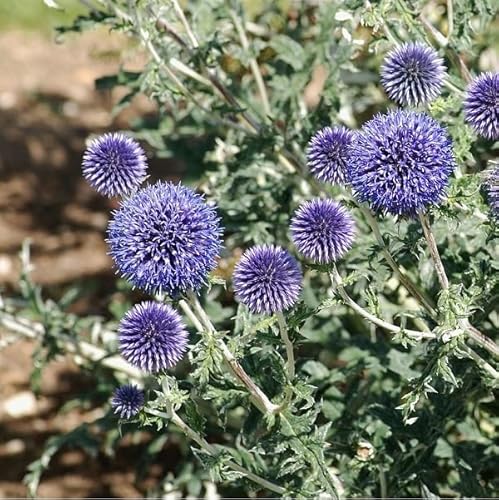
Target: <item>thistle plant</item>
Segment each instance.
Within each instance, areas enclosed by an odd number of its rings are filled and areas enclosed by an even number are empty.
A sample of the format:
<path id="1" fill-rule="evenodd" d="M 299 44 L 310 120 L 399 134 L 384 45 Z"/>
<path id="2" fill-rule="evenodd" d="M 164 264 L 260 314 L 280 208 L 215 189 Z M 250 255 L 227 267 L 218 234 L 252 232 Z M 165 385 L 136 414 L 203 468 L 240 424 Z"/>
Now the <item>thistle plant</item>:
<path id="1" fill-rule="evenodd" d="M 155 125 L 139 123 L 135 130 L 95 139 L 83 157 L 83 176 L 105 196 L 123 196 L 119 208 L 111 214 L 106 238 L 117 275 L 130 286 L 124 293 L 126 308 L 109 305 L 115 317 L 81 319 L 67 312 L 67 302 L 46 299 L 31 280 L 28 246 L 22 252 L 21 298 L 3 299 L 0 320 L 4 329 L 39 341 L 35 374 L 57 355 L 72 355 L 99 380 L 106 393 L 105 414 L 92 442 L 95 451 L 119 429 L 122 434 L 151 433 L 148 454 L 176 436 L 182 459 L 150 495 L 157 497 L 171 490 L 200 497 L 202 480 L 213 480 L 222 496 L 270 496 L 290 498 L 497 496 L 493 391 L 498 385 L 497 304 L 497 166 L 488 165 L 498 124 L 494 73 L 480 68 L 480 53 L 492 42 L 494 8 L 486 2 L 451 1 L 429 21 L 422 2 L 346 2 L 290 3 L 285 13 L 274 1 L 251 13 L 240 2 L 85 0 L 89 14 L 59 32 L 79 31 L 92 25 L 105 25 L 137 39 L 149 59 L 142 70 L 100 78 L 96 86 L 126 85 L 130 92 L 118 108 L 142 92 L 158 105 Z M 180 155 L 188 148 L 188 165 L 204 162 L 204 176 L 196 186 L 146 179 L 143 146 L 146 142 L 160 154 Z M 25 479 L 32 496 L 56 449 L 50 442 L 43 456 L 31 465 Z M 317 101 L 306 100 L 315 67 L 326 73 Z M 62 446 L 88 446 L 79 432 L 57 441 Z"/>

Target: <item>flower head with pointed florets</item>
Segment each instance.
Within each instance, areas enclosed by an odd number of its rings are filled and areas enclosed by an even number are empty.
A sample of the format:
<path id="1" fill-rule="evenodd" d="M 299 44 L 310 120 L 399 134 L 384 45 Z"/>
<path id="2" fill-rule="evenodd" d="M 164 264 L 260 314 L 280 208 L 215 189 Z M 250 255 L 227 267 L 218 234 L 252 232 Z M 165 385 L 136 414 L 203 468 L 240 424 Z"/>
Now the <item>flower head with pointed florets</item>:
<path id="1" fill-rule="evenodd" d="M 486 174 L 485 181 L 485 190 L 487 194 L 487 198 L 491 211 L 492 215 L 499 221 L 499 164 L 495 164 Z"/>
<path id="2" fill-rule="evenodd" d="M 245 305 L 254 313 L 272 314 L 291 308 L 297 301 L 301 292 L 302 273 L 296 260 L 285 250 L 280 247 L 269 245 L 260 245 L 248 249 L 242 256 L 235 269 L 233 277 L 233 284 L 237 300 Z"/>
<path id="3" fill-rule="evenodd" d="M 343 185 L 346 180 L 345 173 L 348 154 L 348 147 L 352 139 L 353 133 L 345 127 L 340 126 L 334 128 L 326 127 L 316 132 L 309 142 L 307 150 L 307 165 L 313 175 L 319 180 L 323 182 L 328 182 L 332 184 Z"/>
<path id="4" fill-rule="evenodd" d="M 467 91 L 464 105 L 466 121 L 472 126 L 476 133 L 490 140 L 499 140 L 499 73 L 493 73 L 489 72 L 480 75 L 472 81 Z"/>
<path id="5" fill-rule="evenodd" d="M 180 316 L 170 305 L 151 301 L 147 301 L 136 305 L 125 315 L 119 326 L 119 338 L 120 352 L 127 361 L 134 366 L 148 373 L 155 373 L 172 367 L 181 360 L 187 348 L 188 334 Z"/>
<path id="6" fill-rule="evenodd" d="M 443 60 L 432 47 L 419 43 L 406 43 L 391 51 L 385 58 L 381 71 L 381 82 L 389 98 L 401 105 L 415 106 L 433 101 L 439 95 L 446 76 Z"/>
<path id="7" fill-rule="evenodd" d="M 135 140 L 121 133 L 109 133 L 98 137 L 92 141 L 84 153 L 82 165 L 83 176 L 99 193 L 109 197 L 128 194 L 140 186 L 146 177 L 147 161 L 143 150 Z"/>
<path id="8" fill-rule="evenodd" d="M 215 268 L 221 245 L 221 236 L 222 232 L 215 209 L 205 203 L 202 197 L 187 187 L 170 183 L 158 182 L 139 191 L 122 203 L 109 224 L 108 231 L 108 241 L 111 255 L 121 275 L 127 278 L 133 285 L 150 293 L 165 292 L 172 296 L 191 290 L 198 290 L 206 281 L 209 272 Z"/>
<path id="9" fill-rule="evenodd" d="M 315 263 L 320 264 L 326 264 L 334 262 L 343 256 L 352 246 L 355 234 L 355 223 L 353 217 L 347 209 L 335 201 L 327 199 L 315 199 L 302 204 L 295 213 L 290 226 L 293 241 L 296 247 L 301 254 Z"/>
<path id="10" fill-rule="evenodd" d="M 415 216 L 431 204 L 437 204 L 443 199 L 448 182 L 455 165 L 451 142 L 445 129 L 427 114 L 410 111 L 399 110 L 384 114 L 379 114 L 365 124 L 351 145 L 349 166 L 348 170 L 349 180 L 355 196 L 359 201 L 368 202 L 374 210 L 404 216 Z"/>
<path id="11" fill-rule="evenodd" d="M 120 418 L 129 419 L 140 411 L 144 403 L 144 393 L 137 386 L 129 384 L 120 387 L 115 390 L 111 403 L 114 413 L 118 414 Z"/>

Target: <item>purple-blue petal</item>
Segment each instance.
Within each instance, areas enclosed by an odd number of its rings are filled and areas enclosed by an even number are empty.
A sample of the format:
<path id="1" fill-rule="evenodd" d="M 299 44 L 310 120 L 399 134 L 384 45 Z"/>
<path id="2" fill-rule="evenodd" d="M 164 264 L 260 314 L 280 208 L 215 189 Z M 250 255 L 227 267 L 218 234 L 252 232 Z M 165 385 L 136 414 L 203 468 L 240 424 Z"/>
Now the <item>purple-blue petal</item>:
<path id="1" fill-rule="evenodd" d="M 392 50 L 385 58 L 381 71 L 381 81 L 384 89 L 389 98 L 400 105 L 416 106 L 431 102 L 439 95 L 446 76 L 446 71 L 442 60 L 434 49 L 417 41 L 416 43 L 406 43 Z"/>
<path id="2" fill-rule="evenodd" d="M 125 315 L 119 326 L 119 339 L 120 351 L 125 360 L 134 366 L 148 373 L 156 373 L 172 367 L 181 360 L 187 350 L 188 335 L 180 315 L 170 305 L 151 301 L 147 301 L 136 305 Z"/>
<path id="3" fill-rule="evenodd" d="M 92 141 L 84 153 L 82 165 L 83 176 L 99 193 L 109 197 L 128 194 L 137 189 L 146 178 L 147 160 L 143 150 L 135 140 L 121 133 L 109 133 L 98 137 Z"/>
<path id="4" fill-rule="evenodd" d="M 355 137 L 350 148 L 350 158 L 348 170 L 349 180 L 355 197 L 362 202 L 368 202 L 374 210 L 395 215 L 414 217 L 431 205 L 440 203 L 444 197 L 449 182 L 449 178 L 455 167 L 455 161 L 452 149 L 452 144 L 446 130 L 430 116 L 412 111 L 398 110 L 383 114 L 379 114 L 365 124 Z"/>
<path id="5" fill-rule="evenodd" d="M 355 222 L 349 211 L 337 202 L 327 199 L 313 199 L 302 204 L 295 212 L 290 227 L 293 241 L 297 249 L 301 254 L 315 263 L 324 264 L 335 262 L 345 254 L 352 246 L 355 236 Z"/>
<path id="6" fill-rule="evenodd" d="M 297 301 L 301 292 L 302 280 L 302 273 L 296 260 L 285 250 L 280 247 L 269 245 L 258 245 L 247 250 L 242 256 L 235 269 L 233 277 L 233 284 L 237 300 L 247 306 L 253 313 L 262 314 L 271 314 L 291 308 Z"/>
<path id="7" fill-rule="evenodd" d="M 203 198 L 188 187 L 164 182 L 159 182 L 140 190 L 128 199 L 124 200 L 109 224 L 107 240 L 110 248 L 110 254 L 114 261 L 119 272 L 135 286 L 149 293 L 164 292 L 172 296 L 191 290 L 197 290 L 206 282 L 208 274 L 216 267 L 218 256 L 222 245 L 221 238 L 222 232 L 219 219 L 214 208 L 206 203 Z"/>

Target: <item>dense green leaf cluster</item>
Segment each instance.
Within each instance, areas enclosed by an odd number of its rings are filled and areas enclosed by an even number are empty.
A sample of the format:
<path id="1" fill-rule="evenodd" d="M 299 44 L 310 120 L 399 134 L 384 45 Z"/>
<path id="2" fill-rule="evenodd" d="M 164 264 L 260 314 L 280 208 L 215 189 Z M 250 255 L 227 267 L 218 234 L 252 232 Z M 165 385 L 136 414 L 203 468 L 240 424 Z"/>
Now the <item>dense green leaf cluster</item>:
<path id="1" fill-rule="evenodd" d="M 182 157 L 192 177 L 202 172 L 201 189 L 218 205 L 226 230 L 226 248 L 218 270 L 202 303 L 217 331 L 192 329 L 190 358 L 169 375 L 144 381 L 149 402 L 136 421 L 119 425 L 110 412 L 92 427 L 84 425 L 66 436 L 50 440 L 42 458 L 32 464 L 25 480 L 33 494 L 52 456 L 62 446 L 79 446 L 90 452 L 112 454 L 120 434 L 150 432 L 139 474 L 168 441 L 177 442 L 184 457 L 151 494 L 157 496 L 172 488 L 198 497 L 207 477 L 216 483 L 221 495 L 271 495 L 315 498 L 322 492 L 331 496 L 374 497 L 497 496 L 497 408 L 492 391 L 498 380 L 469 354 L 470 345 L 493 371 L 495 360 L 487 350 L 470 342 L 461 326 L 467 318 L 486 336 L 493 338 L 499 327 L 498 304 L 499 293 L 497 232 L 481 190 L 482 172 L 494 154 L 494 145 L 477 139 L 464 122 L 461 102 L 468 75 L 484 70 L 483 56 L 494 42 L 494 2 L 488 0 L 439 2 L 390 0 L 370 1 L 268 2 L 205 0 L 185 2 L 185 23 L 172 3 L 161 0 L 98 0 L 88 15 L 61 29 L 60 34 L 103 25 L 132 36 L 143 45 L 149 61 L 139 73 L 124 69 L 96 81 L 98 88 L 126 87 L 128 91 L 116 106 L 116 114 L 142 92 L 158 104 L 155 117 L 135 123 L 135 136 L 149 143 L 160 157 Z M 306 170 L 305 150 L 312 133 L 325 125 L 342 123 L 355 129 L 374 114 L 392 107 L 380 89 L 377 73 L 383 54 L 399 41 L 418 40 L 436 46 L 448 65 L 450 86 L 426 111 L 449 128 L 458 165 L 445 202 L 431 211 L 432 226 L 451 286 L 441 291 L 419 221 L 379 217 L 380 239 L 376 238 L 367 219 L 346 190 L 317 183 Z M 296 378 L 290 381 L 286 374 L 286 357 L 275 318 L 258 318 L 234 303 L 229 278 L 241 250 L 253 244 L 275 242 L 294 251 L 289 240 L 288 221 L 299 203 L 314 196 L 331 196 L 351 207 L 359 227 L 355 247 L 338 266 L 346 291 L 371 314 L 401 327 L 395 335 L 365 320 L 336 295 L 325 266 L 306 266 L 302 301 L 285 316 L 296 357 Z M 26 307 L 19 314 L 36 318 L 45 328 L 35 358 L 34 382 L 39 385 L 41 368 L 73 342 L 87 339 L 89 330 L 103 327 L 96 318 L 77 318 L 64 312 L 72 296 L 46 303 L 25 274 L 21 283 Z M 263 415 L 252 403 L 250 393 L 226 367 L 219 343 L 225 342 L 245 371 L 282 412 Z M 127 377 L 95 360 L 88 364 L 100 384 L 90 397 L 108 409 L 106 400 L 115 385 Z M 386 262 L 387 251 L 433 305 L 434 315 L 418 303 Z M 116 352 L 116 337 L 97 336 L 98 344 L 109 354 Z M 419 341 L 406 332 L 420 329 L 426 324 L 435 338 Z M 242 468 L 283 488 L 274 491 L 255 482 Z M 128 304 L 109 304 L 118 320 Z M 181 421 L 208 444 L 197 443 Z M 267 91 L 259 88 L 258 73 Z"/>

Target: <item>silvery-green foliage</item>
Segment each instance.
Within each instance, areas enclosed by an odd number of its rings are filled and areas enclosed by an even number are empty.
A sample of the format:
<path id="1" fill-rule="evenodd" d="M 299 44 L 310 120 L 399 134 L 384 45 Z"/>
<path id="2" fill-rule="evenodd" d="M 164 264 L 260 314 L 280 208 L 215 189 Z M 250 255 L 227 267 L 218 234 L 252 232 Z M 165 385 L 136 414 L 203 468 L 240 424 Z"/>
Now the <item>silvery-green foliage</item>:
<path id="1" fill-rule="evenodd" d="M 176 437 L 183 455 L 171 477 L 166 477 L 151 494 L 160 495 L 168 488 L 199 497 L 205 479 L 214 480 L 221 495 L 318 496 L 380 497 L 497 496 L 497 409 L 493 397 L 495 358 L 482 346 L 473 344 L 460 328 L 465 318 L 491 339 L 499 326 L 497 307 L 499 295 L 497 229 L 481 192 L 482 174 L 494 152 L 494 145 L 476 138 L 464 122 L 461 96 L 469 72 L 480 72 L 480 57 L 493 41 L 495 7 L 493 0 L 453 0 L 452 32 L 446 35 L 447 14 L 424 1 L 371 1 L 267 2 L 204 0 L 184 2 L 188 31 L 172 2 L 160 0 L 93 0 L 88 15 L 59 30 L 61 35 L 102 25 L 124 33 L 141 42 L 150 60 L 139 73 L 123 70 L 97 80 L 97 88 L 127 87 L 128 92 L 115 107 L 118 113 L 138 94 L 147 94 L 157 105 L 156 115 L 136 122 L 134 136 L 149 143 L 161 157 L 183 158 L 192 177 L 202 172 L 201 189 L 218 205 L 226 231 L 224 261 L 201 301 L 217 332 L 191 330 L 189 359 L 168 375 L 145 379 L 147 408 L 131 421 L 118 424 L 107 401 L 115 388 L 130 377 L 97 359 L 83 363 L 82 370 L 91 370 L 99 384 L 87 398 L 108 412 L 91 427 L 85 424 L 65 436 L 49 440 L 43 456 L 31 465 L 25 480 L 33 494 L 54 453 L 62 446 L 80 446 L 91 454 L 104 453 L 112 456 L 121 436 L 147 428 L 152 434 L 138 468 L 139 477 L 165 444 Z M 451 286 L 441 291 L 419 221 L 378 216 L 380 239 L 375 238 L 365 216 L 342 187 L 320 184 L 306 171 L 306 145 L 317 130 L 335 123 L 357 128 L 377 112 L 391 107 L 379 84 L 379 69 L 383 56 L 398 42 L 417 41 L 435 46 L 447 62 L 449 87 L 426 110 L 449 130 L 458 166 L 444 202 L 431 210 L 432 227 Z M 293 251 L 288 228 L 291 215 L 300 203 L 317 195 L 333 197 L 351 208 L 359 230 L 354 246 L 337 267 L 352 298 L 374 315 L 402 327 L 395 335 L 358 316 L 331 287 L 328 266 L 307 266 L 301 302 L 285 315 L 296 357 L 296 378 L 288 380 L 286 358 L 275 317 L 257 317 L 233 302 L 230 273 L 242 249 L 255 244 L 278 244 Z M 21 281 L 23 308 L 15 313 L 37 319 L 44 333 L 39 340 L 32 383 L 39 387 L 41 368 L 72 345 L 90 341 L 112 354 L 118 346 L 112 331 L 128 307 L 110 304 L 115 320 L 105 325 L 97 318 L 79 318 L 64 312 L 76 293 L 72 290 L 58 303 L 44 300 L 26 272 Z M 283 410 L 275 414 L 262 414 L 252 403 L 249 393 L 228 371 L 219 345 L 222 340 L 262 391 Z M 385 249 L 437 309 L 434 318 L 414 300 L 386 262 Z M 436 338 L 418 341 L 407 332 L 420 329 L 423 321 Z M 176 416 L 209 443 L 206 447 L 184 432 Z M 241 468 L 282 488 L 273 491 L 252 480 Z M 258 65 L 268 96 L 267 106 L 253 72 Z M 469 357 L 471 346 L 489 368 Z"/>

